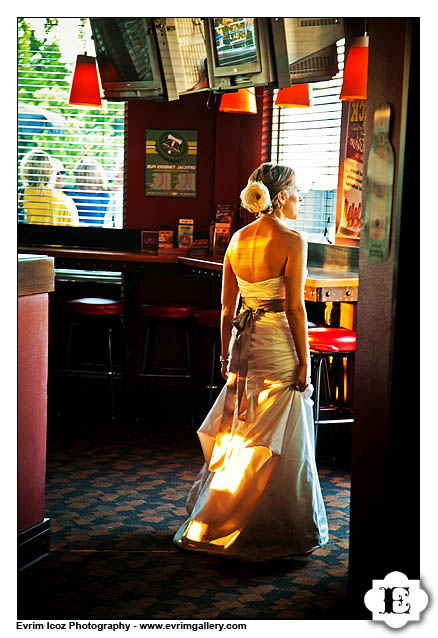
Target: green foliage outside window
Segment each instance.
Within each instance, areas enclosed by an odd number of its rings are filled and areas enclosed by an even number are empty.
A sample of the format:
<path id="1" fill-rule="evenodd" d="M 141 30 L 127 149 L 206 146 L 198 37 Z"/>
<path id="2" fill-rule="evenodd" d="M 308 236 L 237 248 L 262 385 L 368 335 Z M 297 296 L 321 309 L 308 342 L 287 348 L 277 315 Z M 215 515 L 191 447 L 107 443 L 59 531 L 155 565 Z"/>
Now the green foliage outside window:
<path id="1" fill-rule="evenodd" d="M 88 156 L 96 158 L 111 175 L 124 140 L 124 104 L 102 101 L 102 108 L 76 107 L 68 104 L 70 89 L 74 67 L 72 63 L 63 59 L 63 54 L 56 38 L 59 24 L 58 18 L 46 18 L 44 26 L 45 36 L 37 35 L 31 23 L 31 19 L 18 18 L 18 100 L 29 106 L 41 108 L 64 118 L 63 131 L 55 134 L 48 127 L 41 133 L 18 133 L 18 163 L 29 149 L 40 147 L 61 160 L 68 171 L 81 157 Z M 89 27 L 88 18 L 70 18 L 79 28 L 79 34 L 77 55 L 85 52 L 81 42 L 85 28 Z"/>

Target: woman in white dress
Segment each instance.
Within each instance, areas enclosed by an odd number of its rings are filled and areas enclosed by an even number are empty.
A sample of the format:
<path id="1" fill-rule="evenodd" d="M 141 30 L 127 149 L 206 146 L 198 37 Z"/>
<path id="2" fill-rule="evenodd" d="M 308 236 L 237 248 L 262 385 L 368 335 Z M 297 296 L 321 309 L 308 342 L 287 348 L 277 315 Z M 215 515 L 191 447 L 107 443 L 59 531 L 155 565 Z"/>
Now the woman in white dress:
<path id="1" fill-rule="evenodd" d="M 224 260 L 222 297 L 221 339 L 222 343 L 222 373 L 227 382 L 198 432 L 205 462 L 188 496 L 187 505 L 189 517 L 175 534 L 174 543 L 181 548 L 242 560 L 261 561 L 309 552 L 328 541 L 328 525 L 315 460 L 310 375 L 310 362 L 304 294 L 306 274 L 307 246 L 302 236 L 285 225 L 285 221 L 297 218 L 301 198 L 292 168 L 266 163 L 254 171 L 241 195 L 242 205 L 259 217 L 233 235 Z M 239 314 L 235 315 L 240 292 L 242 305 Z"/>

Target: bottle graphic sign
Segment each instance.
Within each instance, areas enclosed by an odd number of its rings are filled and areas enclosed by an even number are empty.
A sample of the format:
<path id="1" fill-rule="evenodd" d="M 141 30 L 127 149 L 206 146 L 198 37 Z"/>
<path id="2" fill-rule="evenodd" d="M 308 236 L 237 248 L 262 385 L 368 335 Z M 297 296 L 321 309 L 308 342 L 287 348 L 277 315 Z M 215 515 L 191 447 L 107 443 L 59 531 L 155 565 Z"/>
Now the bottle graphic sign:
<path id="1" fill-rule="evenodd" d="M 365 216 L 363 231 L 364 243 L 364 251 L 368 260 L 382 263 L 389 256 L 394 170 L 394 154 L 389 138 L 389 133 L 391 112 L 389 104 L 381 103 L 376 110 L 374 116 L 374 138 L 368 159 Z"/>

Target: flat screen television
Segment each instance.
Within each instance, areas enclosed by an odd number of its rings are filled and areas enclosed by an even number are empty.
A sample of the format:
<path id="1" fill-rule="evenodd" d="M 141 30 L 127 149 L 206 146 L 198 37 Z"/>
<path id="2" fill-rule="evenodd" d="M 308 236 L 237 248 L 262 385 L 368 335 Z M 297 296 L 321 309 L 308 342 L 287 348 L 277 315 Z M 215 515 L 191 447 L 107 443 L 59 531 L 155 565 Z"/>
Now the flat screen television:
<path id="1" fill-rule="evenodd" d="M 210 89 L 217 92 L 224 91 L 234 88 L 255 87 L 259 86 L 272 87 L 276 85 L 276 75 L 269 18 L 222 18 L 212 17 L 204 19 L 204 23 L 206 42 L 209 85 Z"/>
<path id="2" fill-rule="evenodd" d="M 178 99 L 180 95 L 199 91 L 208 90 L 205 65 L 206 51 L 203 23 L 201 18 L 188 17 L 178 18 L 153 18 L 156 38 L 168 101 Z"/>
<path id="3" fill-rule="evenodd" d="M 271 18 L 271 28 L 273 36 L 274 55 L 278 82 L 278 88 L 284 88 L 289 86 L 293 83 L 303 83 L 327 80 L 337 74 L 338 70 L 336 42 L 344 37 L 344 18 L 312 18 Z"/>
<path id="4" fill-rule="evenodd" d="M 106 98 L 112 100 L 122 100 L 136 98 L 142 99 L 149 98 L 166 99 L 166 91 L 162 76 L 160 60 L 155 39 L 155 32 L 150 18 L 139 18 L 133 17 L 113 18 L 90 18 L 92 32 L 103 91 Z"/>

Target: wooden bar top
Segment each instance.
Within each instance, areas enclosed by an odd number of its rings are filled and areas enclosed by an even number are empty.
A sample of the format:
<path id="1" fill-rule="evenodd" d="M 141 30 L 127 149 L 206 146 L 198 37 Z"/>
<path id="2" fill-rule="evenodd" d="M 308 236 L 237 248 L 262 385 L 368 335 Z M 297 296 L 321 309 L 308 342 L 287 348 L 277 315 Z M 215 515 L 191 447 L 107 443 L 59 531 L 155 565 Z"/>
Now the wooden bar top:
<path id="1" fill-rule="evenodd" d="M 215 272 L 219 278 L 223 265 L 223 256 L 215 256 L 196 257 L 188 255 L 188 248 L 176 248 L 159 250 L 158 254 L 149 254 L 138 251 L 120 251 L 104 249 L 82 248 L 58 246 L 19 246 L 19 252 L 24 253 L 44 254 L 55 258 L 91 261 L 96 262 L 90 265 L 92 270 L 99 261 L 106 262 L 134 263 L 180 264 L 186 274 L 201 277 Z M 324 268 L 309 266 L 305 287 L 305 299 L 309 301 L 327 302 L 332 301 L 357 301 L 358 284 L 359 282 L 358 273 L 349 271 Z"/>
<path id="2" fill-rule="evenodd" d="M 358 273 L 338 270 L 330 270 L 310 266 L 308 269 L 308 275 L 307 280 L 310 285 L 323 280 L 324 285 L 334 287 L 342 285 L 354 286 L 358 287 Z M 218 257 L 210 256 L 206 258 L 195 258 L 187 256 L 183 256 L 178 258 L 179 263 L 201 268 L 206 268 L 221 271 L 223 266 L 223 257 Z"/>
<path id="3" fill-rule="evenodd" d="M 359 282 L 358 273 L 348 271 L 327 269 L 309 266 L 305 287 L 305 299 L 308 301 L 318 301 L 322 302 L 335 301 L 357 301 L 358 284 Z M 181 256 L 178 261 L 195 275 L 202 275 L 202 271 L 222 271 L 223 262 L 223 258 L 210 256 L 205 258 L 197 258 L 186 256 Z"/>
<path id="4" fill-rule="evenodd" d="M 18 254 L 18 296 L 30 295 L 50 292 L 54 290 L 54 258 L 46 255 L 28 254 Z"/>
<path id="5" fill-rule="evenodd" d="M 202 268 L 205 268 L 211 270 L 222 271 L 223 265 L 223 256 L 211 256 L 211 255 L 204 257 L 193 257 L 186 255 L 178 258 L 179 263 L 185 265 Z"/>
<path id="6" fill-rule="evenodd" d="M 139 251 L 121 251 L 105 249 L 71 247 L 57 246 L 19 246 L 20 253 L 32 253 L 49 255 L 56 258 L 111 261 L 132 262 L 178 263 L 178 257 L 187 254 L 188 248 L 180 248 L 162 249 L 156 254 L 150 254 Z"/>

